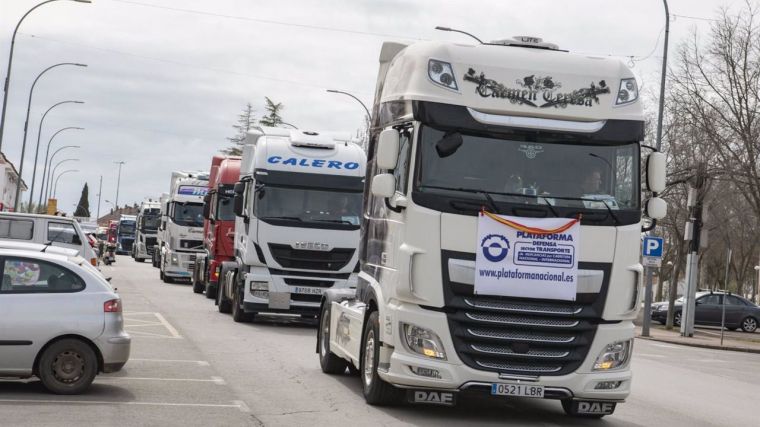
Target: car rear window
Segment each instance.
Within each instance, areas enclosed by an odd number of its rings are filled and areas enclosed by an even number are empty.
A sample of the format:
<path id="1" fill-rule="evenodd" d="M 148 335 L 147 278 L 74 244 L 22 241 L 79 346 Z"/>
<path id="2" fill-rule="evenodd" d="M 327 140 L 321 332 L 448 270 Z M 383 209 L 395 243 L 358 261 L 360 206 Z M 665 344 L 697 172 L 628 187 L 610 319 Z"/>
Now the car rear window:
<path id="1" fill-rule="evenodd" d="M 56 242 L 75 245 L 81 245 L 82 243 L 74 226 L 70 223 L 54 222 L 50 222 L 48 225 L 48 233 L 47 240 L 51 242 Z"/>
<path id="2" fill-rule="evenodd" d="M 726 297 L 726 304 L 729 305 L 746 306 L 747 304 L 745 301 L 735 296 L 729 296 L 731 295 L 727 296 Z"/>
<path id="3" fill-rule="evenodd" d="M 0 285 L 0 293 L 48 293 L 77 292 L 85 289 L 85 282 L 79 276 L 67 269 L 50 262 L 26 258 L 7 257 L 2 260 L 3 272 L 2 281 Z"/>
<path id="4" fill-rule="evenodd" d="M 0 219 L 0 239 L 32 240 L 33 237 L 34 221 L 18 219 Z"/>

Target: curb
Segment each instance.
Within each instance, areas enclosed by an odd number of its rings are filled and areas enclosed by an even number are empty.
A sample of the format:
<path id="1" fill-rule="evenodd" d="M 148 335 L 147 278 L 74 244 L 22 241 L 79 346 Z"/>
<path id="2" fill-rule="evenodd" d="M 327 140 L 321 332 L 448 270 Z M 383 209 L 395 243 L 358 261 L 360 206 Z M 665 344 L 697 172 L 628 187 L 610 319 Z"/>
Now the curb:
<path id="1" fill-rule="evenodd" d="M 685 342 L 655 337 L 645 337 L 638 335 L 634 338 L 662 342 L 672 344 L 685 346 L 690 347 L 694 347 L 718 350 L 730 351 L 748 353 L 760 354 L 760 348 L 734 347 L 698 343 L 685 343 Z"/>

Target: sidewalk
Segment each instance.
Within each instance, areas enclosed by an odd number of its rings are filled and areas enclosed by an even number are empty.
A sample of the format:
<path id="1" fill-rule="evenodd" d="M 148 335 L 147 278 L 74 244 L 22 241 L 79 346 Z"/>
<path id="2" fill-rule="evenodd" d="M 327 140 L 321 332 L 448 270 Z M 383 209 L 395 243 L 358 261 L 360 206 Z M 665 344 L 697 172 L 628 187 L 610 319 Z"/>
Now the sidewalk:
<path id="1" fill-rule="evenodd" d="M 650 330 L 650 337 L 641 337 L 641 326 L 637 326 L 636 334 L 636 338 L 664 342 L 681 345 L 705 348 L 754 353 L 760 354 L 760 333 L 747 333 L 731 331 L 725 331 L 724 336 L 723 346 L 720 345 L 720 329 L 695 328 L 694 337 L 682 337 L 678 328 L 671 330 L 666 330 L 664 326 L 660 325 L 651 325 Z"/>

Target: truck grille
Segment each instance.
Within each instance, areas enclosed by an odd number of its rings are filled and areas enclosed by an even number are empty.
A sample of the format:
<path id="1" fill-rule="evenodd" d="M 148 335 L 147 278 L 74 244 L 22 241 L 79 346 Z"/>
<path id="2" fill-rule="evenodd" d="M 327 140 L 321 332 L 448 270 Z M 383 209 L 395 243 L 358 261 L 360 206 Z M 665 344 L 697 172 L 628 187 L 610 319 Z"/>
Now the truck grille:
<path id="1" fill-rule="evenodd" d="M 347 265 L 354 253 L 354 249 L 348 248 L 335 248 L 330 251 L 325 251 L 305 250 L 295 249 L 288 245 L 276 244 L 270 243 L 269 248 L 274 260 L 284 268 L 290 268 L 312 270 L 338 271 Z"/>
<path id="2" fill-rule="evenodd" d="M 447 317 L 451 335 L 457 355 L 468 366 L 475 369 L 515 375 L 563 375 L 575 371 L 585 360 L 601 319 L 609 276 L 609 264 L 580 265 L 581 269 L 597 269 L 605 271 L 601 293 L 582 293 L 577 295 L 576 301 L 543 300 L 479 295 L 474 295 L 474 286 L 450 281 L 448 273 L 448 257 L 463 259 L 474 259 L 474 254 L 457 253 L 453 256 L 444 251 L 442 258 Z"/>
<path id="3" fill-rule="evenodd" d="M 284 282 L 288 285 L 293 286 L 316 287 L 327 288 L 332 287 L 335 281 L 327 280 L 314 280 L 294 278 L 283 278 Z"/>
<path id="4" fill-rule="evenodd" d="M 154 251 L 154 248 L 157 243 L 157 238 L 153 237 L 146 237 L 145 240 L 145 245 L 147 254 L 152 256 Z"/>
<path id="5" fill-rule="evenodd" d="M 194 250 L 199 250 L 203 248 L 203 241 L 201 240 L 180 240 L 179 243 L 179 248 L 183 249 Z"/>

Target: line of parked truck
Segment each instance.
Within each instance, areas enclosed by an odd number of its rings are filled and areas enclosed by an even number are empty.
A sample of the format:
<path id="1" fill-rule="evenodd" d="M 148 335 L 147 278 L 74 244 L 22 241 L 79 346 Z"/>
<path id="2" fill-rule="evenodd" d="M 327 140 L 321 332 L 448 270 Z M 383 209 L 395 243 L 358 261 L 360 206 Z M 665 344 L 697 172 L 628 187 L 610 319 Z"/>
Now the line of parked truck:
<path id="1" fill-rule="evenodd" d="M 656 194 L 664 190 L 664 163 L 662 153 L 648 153 L 644 175 L 640 169 L 644 119 L 635 76 L 620 60 L 572 54 L 534 37 L 518 37 L 474 46 L 436 42 L 412 44 L 385 43 L 382 47 L 367 154 L 346 135 L 264 127 L 249 132 L 241 157 L 215 156 L 207 172 L 173 172 L 169 191 L 156 202 L 144 202 L 137 216 L 133 257 L 139 261 L 150 258 L 165 283 L 185 279 L 237 322 L 250 321 L 259 313 L 282 313 L 319 319 L 316 348 L 324 373 L 359 372 L 365 399 L 369 404 L 391 404 L 404 398 L 413 403 L 453 405 L 461 393 L 557 399 L 569 415 L 595 418 L 610 414 L 630 393 L 634 320 L 639 307 L 642 271 L 638 253 L 644 218 L 661 219 L 667 206 Z M 577 267 L 577 290 L 568 298 L 504 296 L 479 288 L 484 271 L 476 261 L 483 255 L 495 265 L 521 250 L 522 241 L 509 242 L 504 233 L 478 238 L 481 218 L 486 212 L 520 218 L 577 218 L 581 239 L 560 248 Z M 521 236 L 541 241 L 544 252 L 557 247 L 542 229 L 523 228 Z M 521 254 L 515 264 L 540 266 L 563 255 Z M 496 272 L 538 282 L 544 274 L 502 270 Z"/>

